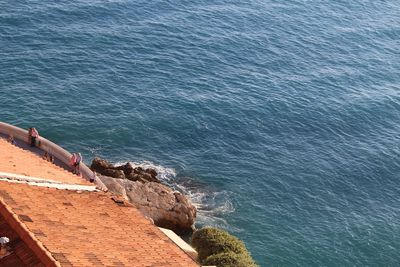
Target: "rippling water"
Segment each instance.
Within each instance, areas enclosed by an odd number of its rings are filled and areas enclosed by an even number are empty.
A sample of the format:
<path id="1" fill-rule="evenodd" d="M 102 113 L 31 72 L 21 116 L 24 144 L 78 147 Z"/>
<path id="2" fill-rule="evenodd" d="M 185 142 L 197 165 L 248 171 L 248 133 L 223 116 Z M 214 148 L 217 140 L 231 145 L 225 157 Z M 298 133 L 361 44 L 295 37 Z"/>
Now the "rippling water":
<path id="1" fill-rule="evenodd" d="M 305 1 L 296 0 L 214 1 L 93 1 L 16 1 L 0 1 L 0 119 L 26 128 L 34 124 L 42 134 L 72 151 L 82 151 L 88 162 L 96 154 L 117 162 L 130 161 L 140 164 L 156 165 L 167 182 L 190 195 L 200 210 L 197 224 L 219 226 L 242 238 L 259 264 L 265 266 L 400 266 L 399 140 L 400 124 L 400 6 L 398 1 Z"/>

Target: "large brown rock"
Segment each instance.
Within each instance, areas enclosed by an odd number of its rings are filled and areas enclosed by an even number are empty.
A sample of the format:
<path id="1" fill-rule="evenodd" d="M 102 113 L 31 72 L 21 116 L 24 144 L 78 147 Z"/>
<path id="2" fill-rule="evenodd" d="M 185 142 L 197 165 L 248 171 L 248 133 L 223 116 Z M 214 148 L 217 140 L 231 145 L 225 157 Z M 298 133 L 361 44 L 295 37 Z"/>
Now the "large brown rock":
<path id="1" fill-rule="evenodd" d="M 115 178 L 122 179 L 126 178 L 126 177 L 123 170 L 110 169 L 106 169 L 102 171 L 101 174 L 107 176 Z"/>
<path id="2" fill-rule="evenodd" d="M 139 167 L 134 168 L 129 162 L 123 165 L 119 166 L 115 166 L 107 161 L 103 159 L 97 157 L 92 161 L 91 168 L 92 170 L 100 174 L 111 177 L 122 179 L 126 178 L 133 181 L 140 181 L 143 183 L 150 182 L 154 182 L 161 183 L 158 179 L 156 170 L 150 168 L 146 169 Z"/>
<path id="3" fill-rule="evenodd" d="M 95 157 L 92 162 L 91 166 L 90 167 L 92 170 L 97 172 L 98 173 L 102 173 L 105 169 L 109 169 L 115 167 L 112 164 L 105 160 L 98 157 Z"/>
<path id="4" fill-rule="evenodd" d="M 125 164 L 120 166 L 115 167 L 115 169 L 120 170 L 122 170 L 126 176 L 127 176 L 133 172 L 134 171 L 134 167 L 129 162 Z"/>
<path id="5" fill-rule="evenodd" d="M 97 175 L 110 192 L 115 193 L 113 194 L 122 195 L 125 199 L 129 199 L 128 198 L 126 194 L 124 183 L 124 180 L 120 179 L 114 179 L 116 178 L 101 175 Z"/>
<path id="6" fill-rule="evenodd" d="M 125 177 L 127 178 L 127 179 L 132 181 L 136 181 L 140 179 L 140 175 L 132 172 L 133 173 L 131 173 Z"/>
<path id="7" fill-rule="evenodd" d="M 172 230 L 179 234 L 186 234 L 192 232 L 196 214 L 196 209 L 189 199 L 180 193 L 173 190 L 167 186 L 156 182 L 149 182 L 133 181 L 126 179 L 123 180 L 99 175 L 100 179 L 111 192 L 124 196 L 129 202 L 133 204 L 147 217 L 151 218 L 157 226 L 167 228 Z"/>

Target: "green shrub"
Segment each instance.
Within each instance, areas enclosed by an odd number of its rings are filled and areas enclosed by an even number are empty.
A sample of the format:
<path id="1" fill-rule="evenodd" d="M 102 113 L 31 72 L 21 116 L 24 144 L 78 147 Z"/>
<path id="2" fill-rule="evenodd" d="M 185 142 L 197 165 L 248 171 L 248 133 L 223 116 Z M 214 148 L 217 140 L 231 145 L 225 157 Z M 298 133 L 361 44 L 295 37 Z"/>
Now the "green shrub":
<path id="1" fill-rule="evenodd" d="M 207 241 L 208 243 L 210 239 L 229 238 L 231 235 L 225 231 L 224 231 L 220 229 L 210 227 L 206 227 L 199 230 L 195 231 L 192 237 L 192 244 L 195 248 L 199 247 L 204 246 Z"/>
<path id="2" fill-rule="evenodd" d="M 194 233 L 192 237 L 192 246 L 197 250 L 198 254 L 198 259 L 201 263 L 205 263 L 211 255 L 220 261 L 224 260 L 223 254 L 227 257 L 226 261 L 234 261 L 234 259 L 241 259 L 241 262 L 248 264 L 242 266 L 256 266 L 251 258 L 250 254 L 246 248 L 243 242 L 237 238 L 231 235 L 227 232 L 219 229 L 207 227 L 199 230 Z M 211 256 L 211 260 L 212 260 L 215 259 Z M 244 261 L 245 258 L 248 261 Z M 224 264 L 219 266 L 225 266 Z"/>
<path id="3" fill-rule="evenodd" d="M 257 266 L 254 262 L 249 255 L 241 254 L 236 254 L 232 252 L 225 252 L 223 253 L 216 254 L 214 255 L 208 256 L 204 262 L 205 265 L 214 265 L 218 267 L 255 267 Z"/>

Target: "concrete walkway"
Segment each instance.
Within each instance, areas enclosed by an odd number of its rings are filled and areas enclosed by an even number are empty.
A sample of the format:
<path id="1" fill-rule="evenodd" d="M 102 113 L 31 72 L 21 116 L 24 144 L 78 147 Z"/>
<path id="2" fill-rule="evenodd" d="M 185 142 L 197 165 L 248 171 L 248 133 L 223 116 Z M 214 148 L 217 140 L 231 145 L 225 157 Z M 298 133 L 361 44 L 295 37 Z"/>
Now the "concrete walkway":
<path id="1" fill-rule="evenodd" d="M 54 164 L 41 158 L 43 152 L 36 148 L 31 148 L 18 142 L 16 146 L 3 139 L 0 139 L 0 170 L 3 172 L 32 177 L 38 177 L 45 179 L 58 181 L 64 184 L 89 185 L 93 185 L 93 184 L 79 176 L 72 173 L 68 168 L 64 168 L 57 164 Z"/>

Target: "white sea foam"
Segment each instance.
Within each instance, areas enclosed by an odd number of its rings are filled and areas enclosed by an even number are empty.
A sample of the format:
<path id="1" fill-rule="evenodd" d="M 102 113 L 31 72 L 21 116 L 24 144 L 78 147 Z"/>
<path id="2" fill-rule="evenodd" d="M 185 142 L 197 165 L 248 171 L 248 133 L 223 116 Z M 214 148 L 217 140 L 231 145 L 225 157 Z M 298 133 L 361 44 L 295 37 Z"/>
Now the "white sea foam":
<path id="1" fill-rule="evenodd" d="M 224 219 L 226 215 L 235 211 L 234 205 L 231 201 L 229 196 L 230 194 L 226 191 L 212 191 L 204 187 L 192 188 L 194 187 L 188 188 L 181 184 L 176 185 L 185 193 L 196 207 L 198 212 L 197 211 L 196 226 L 212 226 L 226 229 L 229 228 L 228 222 Z"/>
<path id="2" fill-rule="evenodd" d="M 174 169 L 155 164 L 149 161 L 145 161 L 139 162 L 130 161 L 130 162 L 134 168 L 139 167 L 143 168 L 144 169 L 151 168 L 156 170 L 158 175 L 157 174 L 157 178 L 164 182 L 168 184 L 175 179 L 176 175 L 176 173 Z M 118 162 L 114 164 L 118 166 L 126 163 L 124 162 Z"/>

